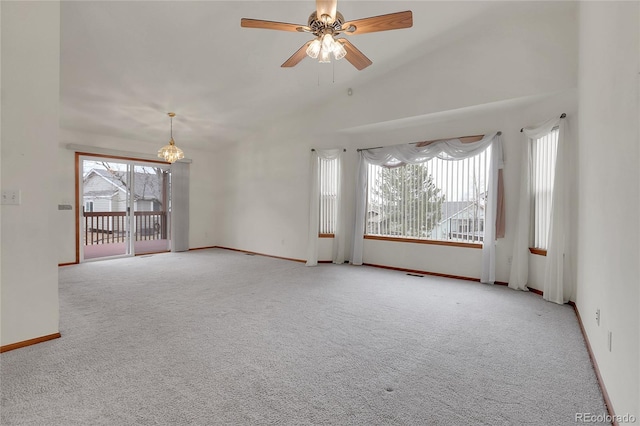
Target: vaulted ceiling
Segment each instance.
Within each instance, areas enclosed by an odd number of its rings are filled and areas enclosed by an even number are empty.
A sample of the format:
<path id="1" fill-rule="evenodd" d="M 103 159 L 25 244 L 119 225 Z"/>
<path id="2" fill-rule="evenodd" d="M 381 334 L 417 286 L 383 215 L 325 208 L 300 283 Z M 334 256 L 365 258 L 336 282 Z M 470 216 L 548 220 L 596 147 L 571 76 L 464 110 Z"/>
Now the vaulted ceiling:
<path id="1" fill-rule="evenodd" d="M 500 13 L 504 20 L 511 13 L 523 13 L 524 7 L 505 8 L 503 2 L 361 1 L 338 1 L 338 10 L 349 20 L 406 10 L 413 10 L 414 28 L 353 36 L 350 40 L 373 61 L 373 65 L 360 72 L 344 60 L 322 65 L 308 57 L 294 68 L 280 68 L 281 64 L 310 38 L 309 34 L 240 28 L 240 19 L 245 17 L 304 24 L 315 7 L 314 0 L 298 1 L 158 1 L 61 2 L 61 128 L 135 140 L 159 142 L 167 139 L 169 126 L 168 111 L 175 111 L 174 132 L 177 140 L 188 138 L 191 146 L 210 149 L 241 140 L 265 124 L 294 112 L 312 108 L 319 102 L 330 102 L 333 97 L 346 95 L 347 88 L 364 82 L 383 81 L 396 69 L 465 34 L 480 29 Z"/>

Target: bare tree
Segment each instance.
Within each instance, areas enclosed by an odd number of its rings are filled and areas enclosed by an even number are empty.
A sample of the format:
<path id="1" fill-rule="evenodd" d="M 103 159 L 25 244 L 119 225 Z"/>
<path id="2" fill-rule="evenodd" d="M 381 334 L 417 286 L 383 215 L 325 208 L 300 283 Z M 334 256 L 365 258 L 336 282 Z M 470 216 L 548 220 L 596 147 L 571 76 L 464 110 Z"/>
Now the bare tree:
<path id="1" fill-rule="evenodd" d="M 166 171 L 159 167 L 143 166 L 140 172 L 136 172 L 134 178 L 136 182 L 134 193 L 134 197 L 138 200 L 146 200 L 149 192 L 153 195 L 161 195 L 153 197 L 153 201 L 156 201 L 162 209 L 163 201 L 161 191 L 163 190 L 162 183 L 158 183 L 156 180 L 163 177 Z M 113 179 L 118 181 L 129 193 L 132 189 L 128 181 L 126 171 L 119 170 L 115 168 L 109 163 L 104 161 L 100 163 L 107 171 Z M 155 186 L 159 186 L 157 193 L 153 191 Z"/>

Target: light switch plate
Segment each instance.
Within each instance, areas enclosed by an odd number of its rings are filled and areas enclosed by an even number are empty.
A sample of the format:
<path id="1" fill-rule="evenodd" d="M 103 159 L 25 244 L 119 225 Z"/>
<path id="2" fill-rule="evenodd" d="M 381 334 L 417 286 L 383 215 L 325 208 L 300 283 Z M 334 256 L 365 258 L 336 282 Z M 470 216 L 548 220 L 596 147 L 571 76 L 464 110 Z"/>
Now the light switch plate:
<path id="1" fill-rule="evenodd" d="M 21 201 L 20 198 L 20 190 L 2 190 L 1 195 L 1 200 L 0 200 L 2 205 L 19 205 Z"/>

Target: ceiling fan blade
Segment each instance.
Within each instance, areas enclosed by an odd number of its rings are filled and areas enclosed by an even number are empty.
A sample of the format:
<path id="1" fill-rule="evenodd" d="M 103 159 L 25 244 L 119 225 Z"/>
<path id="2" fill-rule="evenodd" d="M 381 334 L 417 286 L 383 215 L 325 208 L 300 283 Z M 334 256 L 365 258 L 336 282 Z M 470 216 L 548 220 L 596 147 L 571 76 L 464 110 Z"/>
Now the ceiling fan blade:
<path id="1" fill-rule="evenodd" d="M 346 39 L 342 38 L 337 40 L 339 42 L 343 44 L 345 49 L 347 53 L 345 57 L 351 64 L 359 70 L 361 70 L 367 67 L 372 64 L 372 61 L 368 58 L 351 43 Z"/>
<path id="2" fill-rule="evenodd" d="M 306 50 L 313 40 L 311 40 L 306 43 L 281 65 L 281 67 L 292 67 L 296 66 L 299 62 L 307 56 L 306 51 Z"/>
<path id="3" fill-rule="evenodd" d="M 316 0 L 317 18 L 321 19 L 322 15 L 329 15 L 331 18 L 329 23 L 334 23 L 336 16 L 337 0 Z"/>
<path id="4" fill-rule="evenodd" d="M 303 25 L 270 21 L 261 20 L 248 18 L 241 18 L 241 27 L 248 28 L 252 28 L 265 29 L 285 31 L 298 32 L 307 32 L 311 30 Z"/>
<path id="5" fill-rule="evenodd" d="M 345 34 L 352 35 L 383 31 L 399 29 L 412 27 L 413 23 L 412 15 L 412 11 L 405 11 L 372 17 L 346 22 L 342 27 Z"/>

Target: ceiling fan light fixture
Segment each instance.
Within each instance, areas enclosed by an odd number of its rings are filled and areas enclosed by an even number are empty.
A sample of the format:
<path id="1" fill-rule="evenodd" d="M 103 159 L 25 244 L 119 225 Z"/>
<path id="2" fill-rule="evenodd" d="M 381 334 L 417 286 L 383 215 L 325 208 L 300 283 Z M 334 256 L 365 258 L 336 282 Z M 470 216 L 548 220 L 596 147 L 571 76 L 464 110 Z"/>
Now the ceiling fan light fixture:
<path id="1" fill-rule="evenodd" d="M 335 60 L 339 60 L 346 56 L 347 52 L 342 43 L 338 42 L 334 40 L 333 50 L 332 50 Z"/>
<path id="2" fill-rule="evenodd" d="M 321 50 L 322 45 L 319 39 L 314 39 L 310 44 L 306 50 L 306 54 L 310 57 L 314 59 L 318 58 L 318 56 Z"/>
<path id="3" fill-rule="evenodd" d="M 333 45 L 335 42 L 332 35 L 327 33 L 322 36 L 321 44 L 322 46 L 322 50 L 325 50 L 330 51 L 333 49 Z"/>
<path id="4" fill-rule="evenodd" d="M 173 163 L 179 160 L 184 158 L 184 154 L 182 150 L 176 146 L 172 134 L 172 120 L 176 113 L 170 112 L 168 114 L 171 120 L 171 137 L 168 145 L 163 146 L 158 152 L 158 157 L 170 163 Z"/>
<path id="5" fill-rule="evenodd" d="M 331 50 L 321 49 L 319 56 L 319 63 L 330 63 L 331 61 Z"/>
<path id="6" fill-rule="evenodd" d="M 311 42 L 306 51 L 308 56 L 315 59 L 318 58 L 320 63 L 331 63 L 331 53 L 337 61 L 347 55 L 347 52 L 341 43 L 336 41 L 332 34 L 328 33 L 316 39 Z"/>

